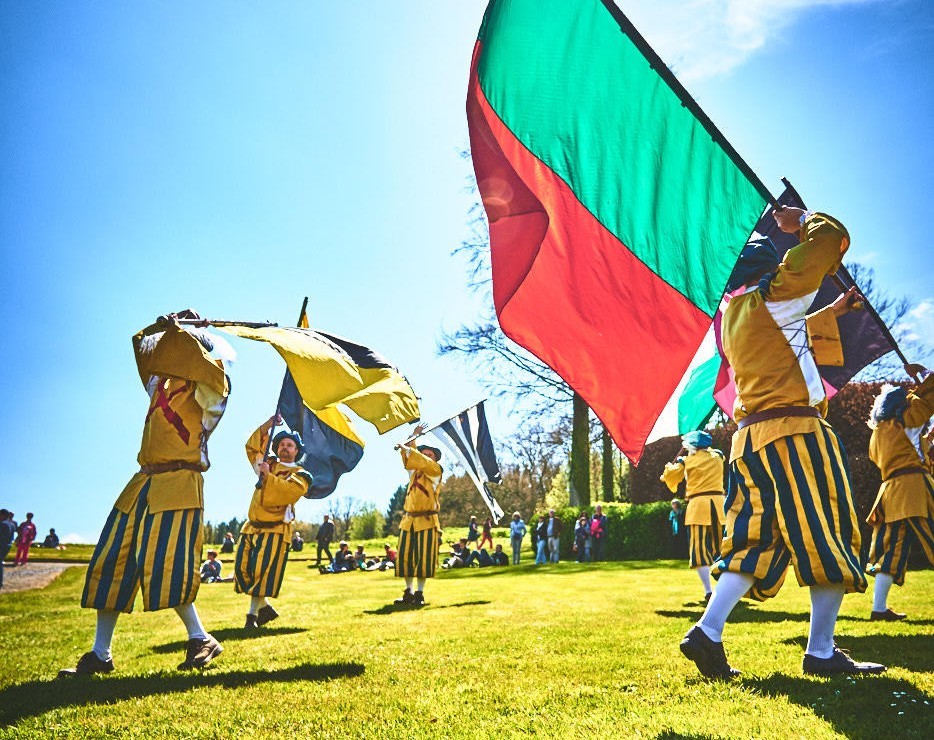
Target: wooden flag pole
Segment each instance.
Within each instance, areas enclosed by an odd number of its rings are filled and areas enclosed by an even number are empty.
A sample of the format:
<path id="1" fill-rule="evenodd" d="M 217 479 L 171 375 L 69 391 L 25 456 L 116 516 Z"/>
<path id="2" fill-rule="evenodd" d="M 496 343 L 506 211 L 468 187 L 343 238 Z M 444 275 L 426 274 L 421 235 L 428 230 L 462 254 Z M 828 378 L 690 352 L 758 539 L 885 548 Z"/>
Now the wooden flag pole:
<path id="1" fill-rule="evenodd" d="M 270 322 L 247 322 L 226 320 L 206 319 L 176 319 L 180 325 L 203 326 L 214 326 L 218 327 L 231 326 L 243 326 L 249 328 L 275 327 L 279 324 Z"/>

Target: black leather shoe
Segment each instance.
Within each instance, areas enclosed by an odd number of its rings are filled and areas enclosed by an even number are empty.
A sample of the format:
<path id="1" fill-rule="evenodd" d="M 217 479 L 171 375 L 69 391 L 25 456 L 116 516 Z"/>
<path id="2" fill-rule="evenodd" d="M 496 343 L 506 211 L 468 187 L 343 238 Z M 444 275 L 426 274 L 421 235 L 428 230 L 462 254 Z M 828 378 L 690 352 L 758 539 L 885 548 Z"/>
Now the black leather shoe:
<path id="1" fill-rule="evenodd" d="M 405 606 L 410 606 L 415 604 L 415 598 L 412 592 L 407 588 L 403 592 L 402 597 L 394 601 L 394 605 Z"/>
<path id="2" fill-rule="evenodd" d="M 732 668 L 728 664 L 722 642 L 714 642 L 696 624 L 685 636 L 680 645 L 681 652 L 689 659 L 693 661 L 702 675 L 709 678 L 730 679 L 740 675 L 740 671 Z"/>
<path id="3" fill-rule="evenodd" d="M 116 669 L 111 658 L 105 661 L 100 659 L 95 652 L 90 651 L 81 656 L 74 668 L 63 669 L 59 671 L 59 677 L 69 677 L 79 675 L 89 675 L 99 673 L 109 673 Z"/>
<path id="4" fill-rule="evenodd" d="M 413 595 L 413 604 L 420 607 L 426 605 L 423 592 L 421 591 L 415 591 Z"/>
<path id="5" fill-rule="evenodd" d="M 886 671 L 886 666 L 870 662 L 860 663 L 852 660 L 844 650 L 834 647 L 834 651 L 831 657 L 823 659 L 809 654 L 804 655 L 802 668 L 804 674 L 809 675 L 826 676 L 844 674 L 852 675 L 863 674 L 879 674 Z"/>
<path id="6" fill-rule="evenodd" d="M 223 651 L 222 645 L 212 636 L 208 635 L 205 639 L 196 638 L 188 639 L 186 646 L 186 659 L 178 666 L 178 670 L 188 670 L 196 668 L 202 668 L 206 666 Z"/>
<path id="7" fill-rule="evenodd" d="M 892 622 L 906 619 L 907 615 L 908 614 L 896 612 L 890 608 L 888 608 L 884 611 L 871 611 L 870 621 L 887 621 Z"/>
<path id="8" fill-rule="evenodd" d="M 249 613 L 246 615 L 246 619 L 244 629 L 253 629 L 257 627 L 257 616 Z"/>
<path id="9" fill-rule="evenodd" d="M 262 626 L 278 618 L 279 615 L 272 606 L 267 604 L 259 609 L 256 618 L 256 626 Z"/>

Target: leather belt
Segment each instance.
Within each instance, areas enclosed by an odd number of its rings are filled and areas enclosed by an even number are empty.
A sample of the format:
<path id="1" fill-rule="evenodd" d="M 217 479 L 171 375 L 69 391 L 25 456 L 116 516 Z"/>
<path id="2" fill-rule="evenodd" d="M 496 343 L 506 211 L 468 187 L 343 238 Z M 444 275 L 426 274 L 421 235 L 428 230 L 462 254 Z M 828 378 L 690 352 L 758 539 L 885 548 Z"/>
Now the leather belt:
<path id="1" fill-rule="evenodd" d="M 724 491 L 704 491 L 702 492 L 694 493 L 686 496 L 687 499 L 703 496 L 709 496 L 716 495 L 720 496 L 724 495 Z"/>
<path id="2" fill-rule="evenodd" d="M 254 527 L 260 529 L 270 529 L 278 527 L 285 523 L 281 521 L 279 522 L 264 522 L 253 520 L 249 520 L 249 524 Z"/>
<path id="3" fill-rule="evenodd" d="M 149 465 L 142 465 L 139 472 L 150 475 L 181 470 L 190 470 L 198 472 L 204 472 L 203 467 L 199 464 L 182 461 L 172 461 L 168 462 Z"/>
<path id="4" fill-rule="evenodd" d="M 901 476 L 913 474 L 924 474 L 928 472 L 926 468 L 919 466 L 911 466 L 894 471 L 884 480 L 888 481 Z"/>
<path id="5" fill-rule="evenodd" d="M 424 511 L 404 511 L 405 515 L 412 517 L 429 517 L 435 515 L 437 515 L 441 512 L 438 510 L 426 510 Z"/>
<path id="6" fill-rule="evenodd" d="M 791 406 L 786 407 L 767 409 L 750 414 L 737 422 L 737 428 L 741 429 L 760 422 L 775 419 L 791 417 L 805 417 L 820 418 L 820 414 L 816 408 L 809 406 Z"/>

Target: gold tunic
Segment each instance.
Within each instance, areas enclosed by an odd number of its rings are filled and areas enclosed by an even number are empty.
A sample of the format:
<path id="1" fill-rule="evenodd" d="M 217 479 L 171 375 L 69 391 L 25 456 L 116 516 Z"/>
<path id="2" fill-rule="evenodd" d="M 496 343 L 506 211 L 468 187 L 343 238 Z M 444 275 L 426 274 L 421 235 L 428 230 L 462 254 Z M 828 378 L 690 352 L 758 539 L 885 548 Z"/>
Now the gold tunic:
<path id="1" fill-rule="evenodd" d="M 894 419 L 880 422 L 873 431 L 869 445 L 869 456 L 880 470 L 883 480 L 877 498 L 867 519 L 868 523 L 875 524 L 881 521 L 889 523 L 914 517 L 928 517 L 928 495 L 925 480 L 934 488 L 934 479 L 930 472 L 925 441 L 920 435 L 922 428 L 934 413 L 934 374 L 927 376 L 917 389 L 907 395 L 908 407 L 903 416 L 904 424 Z M 896 471 L 908 468 L 921 468 L 928 467 L 928 472 L 920 472 L 891 477 Z"/>
<path id="2" fill-rule="evenodd" d="M 722 339 L 724 353 L 734 371 L 737 391 L 734 418 L 738 420 L 758 411 L 793 406 L 814 406 L 823 415 L 826 411 L 826 397 L 813 352 L 820 347 L 822 364 L 839 364 L 839 336 L 835 329 L 836 322 L 830 306 L 808 317 L 806 313 L 824 277 L 835 272 L 850 243 L 845 227 L 829 216 L 818 213 L 808 217 L 802 229 L 801 243 L 787 252 L 766 292 L 756 289 L 731 299 L 723 316 Z M 753 452 L 784 436 L 818 431 L 825 422 L 817 417 L 786 417 L 758 422 L 738 431 L 733 437 L 730 462 L 742 455 L 747 439 L 751 438 Z"/>
<path id="3" fill-rule="evenodd" d="M 291 523 L 294 518 L 294 504 L 307 493 L 313 477 L 300 466 L 294 463 L 286 463 L 270 460 L 270 471 L 260 488 L 254 488 L 248 514 L 248 520 L 241 528 L 241 533 L 272 533 L 291 535 Z M 263 425 L 252 434 L 246 444 L 246 454 L 252 466 L 258 473 L 258 466 L 264 459 L 269 438 L 268 425 Z"/>
<path id="4" fill-rule="evenodd" d="M 442 470 L 440 464 L 412 447 L 402 446 L 400 450 L 405 469 L 411 472 L 404 505 L 405 513 L 400 522 L 400 530 L 417 532 L 429 529 L 441 530 L 439 517 Z"/>
<path id="5" fill-rule="evenodd" d="M 686 481 L 685 495 L 687 500 L 687 509 L 685 513 L 685 525 L 722 526 L 723 520 L 724 497 L 723 493 L 724 457 L 722 451 L 715 449 L 707 448 L 697 450 L 666 465 L 661 478 L 671 491 L 676 492 L 682 480 Z M 715 504 L 715 512 L 719 515 L 715 522 L 711 512 L 711 503 Z"/>

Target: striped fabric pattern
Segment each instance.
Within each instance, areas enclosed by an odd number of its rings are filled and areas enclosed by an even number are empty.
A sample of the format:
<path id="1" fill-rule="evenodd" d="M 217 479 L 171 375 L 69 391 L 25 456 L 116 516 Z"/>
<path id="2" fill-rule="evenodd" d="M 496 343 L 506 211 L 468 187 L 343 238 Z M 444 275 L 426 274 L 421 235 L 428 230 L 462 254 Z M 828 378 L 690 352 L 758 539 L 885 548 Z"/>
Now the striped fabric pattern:
<path id="1" fill-rule="evenodd" d="M 481 402 L 430 430 L 461 464 L 481 495 L 490 512 L 494 523 L 498 524 L 505 514 L 487 486 L 489 482 L 499 483 L 502 479 L 485 413 L 484 402 Z"/>
<path id="2" fill-rule="evenodd" d="M 722 522 L 722 514 L 717 511 L 717 506 L 714 500 L 709 500 L 708 504 L 710 508 L 710 521 L 715 524 L 709 525 L 688 525 L 690 541 L 689 552 L 690 568 L 698 568 L 704 566 L 711 566 L 718 560 L 720 545 L 723 534 L 722 528 L 715 523 Z"/>
<path id="3" fill-rule="evenodd" d="M 200 583 L 198 571 L 202 542 L 202 509 L 171 510 L 151 513 L 148 508 L 148 494 L 152 477 L 143 486 L 135 504 L 127 514 L 113 508 L 106 523 L 88 568 L 81 604 L 85 608 L 114 610 L 128 613 L 132 612 L 136 595 L 142 589 L 144 611 L 152 611 L 169 608 L 195 601 Z"/>
<path id="4" fill-rule="evenodd" d="M 885 573 L 892 576 L 895 584 L 900 586 L 904 584 L 906 570 L 912 551 L 919 547 L 930 566 L 934 568 L 934 489 L 925 475 L 928 499 L 928 514 L 924 517 L 913 517 L 889 523 L 881 522 L 874 527 L 869 555 L 869 565 L 866 571 L 872 574 Z"/>
<path id="5" fill-rule="evenodd" d="M 439 541 L 439 534 L 437 530 L 432 528 L 419 531 L 401 530 L 400 535 L 395 571 L 396 577 L 430 578 L 434 576 L 437 568 Z"/>
<path id="6" fill-rule="evenodd" d="M 792 562 L 800 586 L 842 584 L 847 592 L 864 591 L 867 585 L 859 562 L 860 538 L 845 453 L 836 435 L 829 426 L 823 425 L 820 432 L 784 436 L 753 453 L 751 442 L 747 442 L 743 455 L 732 463 L 726 502 L 727 528 L 716 570 L 751 574 L 758 580 L 749 595 L 760 600 L 774 596 L 782 586 L 788 565 Z"/>
<path id="7" fill-rule="evenodd" d="M 274 598 L 278 596 L 281 586 L 288 557 L 289 539 L 280 533 L 241 533 L 238 543 L 235 560 L 235 572 L 234 585 L 237 593 Z"/>

